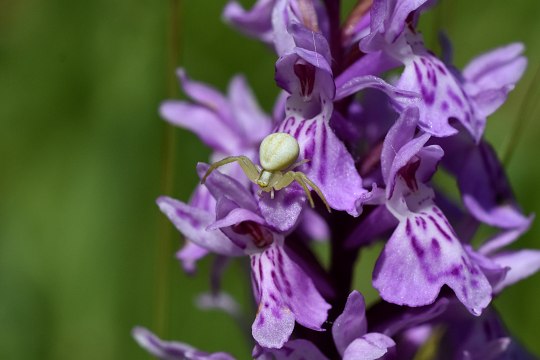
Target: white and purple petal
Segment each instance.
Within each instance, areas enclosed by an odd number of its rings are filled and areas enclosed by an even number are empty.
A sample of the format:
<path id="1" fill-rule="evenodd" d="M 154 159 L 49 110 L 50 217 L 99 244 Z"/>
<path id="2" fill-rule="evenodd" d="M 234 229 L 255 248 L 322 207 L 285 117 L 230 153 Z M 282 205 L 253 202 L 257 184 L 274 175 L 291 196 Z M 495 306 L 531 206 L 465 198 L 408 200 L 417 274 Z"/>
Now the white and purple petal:
<path id="1" fill-rule="evenodd" d="M 475 58 L 463 69 L 463 77 L 465 81 L 464 87 L 469 96 L 475 101 L 478 111 L 484 116 L 490 116 L 506 99 L 508 92 L 511 91 L 522 76 L 527 66 L 527 59 L 521 55 L 524 49 L 523 43 L 514 43 L 490 51 Z"/>
<path id="2" fill-rule="evenodd" d="M 293 330 L 295 321 L 308 328 L 321 331 L 321 326 L 327 318 L 327 313 L 330 307 L 318 292 L 313 283 L 300 267 L 293 262 L 286 253 L 282 245 L 282 240 L 276 239 L 273 244 L 260 253 L 251 255 L 252 273 L 255 295 L 258 305 L 258 310 L 256 318 L 252 326 L 252 335 L 261 346 L 269 348 L 281 348 L 287 341 Z"/>
<path id="3" fill-rule="evenodd" d="M 223 17 L 226 22 L 230 24 L 241 32 L 247 35 L 260 40 L 266 43 L 271 43 L 273 38 L 272 30 L 272 13 L 276 0 L 258 0 L 250 10 L 245 10 L 237 1 L 231 0 L 225 7 L 223 13 Z"/>
<path id="4" fill-rule="evenodd" d="M 383 250 L 377 262 L 374 272 L 373 284 L 384 300 L 395 304 L 411 306 L 421 306 L 433 303 L 436 299 L 443 285 L 447 285 L 455 292 L 457 297 L 469 310 L 473 315 L 479 315 L 490 302 L 492 289 L 488 281 L 477 264 L 472 261 L 456 236 L 450 224 L 442 212 L 432 201 L 429 194 L 416 203 L 416 209 L 400 219 L 400 223 Z M 401 186 L 406 186 L 400 182 Z"/>
<path id="5" fill-rule="evenodd" d="M 310 119 L 301 119 L 291 116 L 282 122 L 277 131 L 289 133 L 296 138 L 300 146 L 300 159 L 308 159 L 308 163 L 299 168 L 311 180 L 320 188 L 331 208 L 345 211 L 354 216 L 358 215 L 356 201 L 367 192 L 362 186 L 362 181 L 355 167 L 354 161 L 342 142 L 338 138 L 330 127 L 324 113 L 318 117 Z"/>
<path id="6" fill-rule="evenodd" d="M 343 312 L 336 319 L 332 328 L 332 333 L 335 345 L 339 353 L 343 356 L 346 349 L 355 339 L 366 334 L 367 330 L 367 322 L 365 316 L 365 302 L 363 296 L 358 291 L 354 290 L 349 296 L 345 305 Z"/>
<path id="7" fill-rule="evenodd" d="M 259 145 L 263 138 L 269 134 L 272 126 L 270 117 L 262 111 L 251 90 L 243 76 L 236 76 L 230 81 L 228 93 L 233 115 L 236 123 L 244 141 L 243 146 L 255 148 Z"/>
<path id="8" fill-rule="evenodd" d="M 160 359 L 167 360 L 235 360 L 232 356 L 224 352 L 208 353 L 198 350 L 191 346 L 181 342 L 165 341 L 161 340 L 155 335 L 146 329 L 141 327 L 137 327 L 133 329 L 132 334 L 138 344 L 154 356 Z"/>
<path id="9" fill-rule="evenodd" d="M 203 142 L 214 150 L 229 154 L 233 153 L 243 145 L 240 137 L 230 125 L 223 121 L 223 119 L 214 112 L 206 107 L 192 104 L 184 101 L 169 100 L 162 103 L 160 107 L 160 114 L 166 121 L 172 124 L 189 130 L 196 134 Z"/>
<path id="10" fill-rule="evenodd" d="M 346 349 L 343 355 L 343 360 L 355 360 L 359 359 L 366 360 L 373 360 L 381 358 L 387 353 L 389 348 L 395 346 L 395 342 L 386 335 L 377 333 L 368 333 L 354 340 Z"/>
<path id="11" fill-rule="evenodd" d="M 217 254 L 232 256 L 238 256 L 243 254 L 242 250 L 234 244 L 219 230 L 209 231 L 205 229 L 215 221 L 215 214 L 206 211 L 189 205 L 169 197 L 162 196 L 157 199 L 157 203 L 160 209 L 184 236 L 197 245 Z"/>

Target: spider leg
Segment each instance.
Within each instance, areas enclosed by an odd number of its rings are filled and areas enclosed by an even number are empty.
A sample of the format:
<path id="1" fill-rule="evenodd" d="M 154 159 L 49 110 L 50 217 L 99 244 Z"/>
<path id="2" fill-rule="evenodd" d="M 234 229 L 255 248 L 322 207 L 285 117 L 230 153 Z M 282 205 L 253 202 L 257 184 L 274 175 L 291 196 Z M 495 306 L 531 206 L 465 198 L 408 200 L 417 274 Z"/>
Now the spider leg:
<path id="1" fill-rule="evenodd" d="M 272 185 L 275 190 L 279 190 L 288 186 L 294 181 L 298 182 L 298 183 L 303 189 L 310 204 L 313 209 L 314 205 L 314 202 L 309 189 L 303 177 L 298 174 L 304 174 L 300 172 L 288 171 L 287 173 L 283 174 L 281 178 L 277 182 Z"/>
<path id="2" fill-rule="evenodd" d="M 302 160 L 297 162 L 290 167 L 290 170 L 292 170 L 304 164 L 309 162 L 311 160 L 309 159 L 304 159 Z"/>
<path id="3" fill-rule="evenodd" d="M 330 207 L 324 195 L 318 186 L 312 181 L 303 173 L 299 172 L 295 172 L 296 176 L 303 179 L 318 195 L 320 198 L 324 203 L 329 213 L 331 211 Z"/>
<path id="4" fill-rule="evenodd" d="M 231 156 L 223 159 L 212 164 L 209 168 L 204 176 L 201 181 L 201 184 L 204 184 L 207 178 L 210 174 L 212 172 L 219 167 L 234 162 L 238 162 L 241 167 L 246 175 L 251 181 L 255 182 L 259 175 L 259 173 L 256 166 L 252 163 L 250 159 L 245 156 Z"/>
<path id="5" fill-rule="evenodd" d="M 298 174 L 302 174 L 303 173 L 295 172 L 291 172 L 293 177 L 295 181 L 301 185 L 304 190 L 309 202 L 311 207 L 313 208 L 315 207 L 314 202 L 309 189 L 303 177 Z"/>

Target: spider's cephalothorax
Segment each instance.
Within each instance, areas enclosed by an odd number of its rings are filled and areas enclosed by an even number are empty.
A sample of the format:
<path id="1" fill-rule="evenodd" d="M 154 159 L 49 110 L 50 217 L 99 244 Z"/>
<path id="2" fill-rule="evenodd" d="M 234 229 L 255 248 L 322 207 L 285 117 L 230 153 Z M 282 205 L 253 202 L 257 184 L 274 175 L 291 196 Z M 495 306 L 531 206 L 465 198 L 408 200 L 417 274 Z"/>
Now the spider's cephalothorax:
<path id="1" fill-rule="evenodd" d="M 297 162 L 299 154 L 299 146 L 297 140 L 287 133 L 273 133 L 264 138 L 260 146 L 259 156 L 261 166 L 256 166 L 250 159 L 245 156 L 230 156 L 212 164 L 202 179 L 201 183 L 204 183 L 209 174 L 219 167 L 232 162 L 238 162 L 246 175 L 249 179 L 260 187 L 260 191 L 270 192 L 273 200 L 275 191 L 285 188 L 295 181 L 303 188 L 312 208 L 314 204 L 309 188 L 310 187 L 317 193 L 326 206 L 327 209 L 330 213 L 330 207 L 318 186 L 313 183 L 303 172 L 292 170 L 310 160 L 307 159 Z"/>

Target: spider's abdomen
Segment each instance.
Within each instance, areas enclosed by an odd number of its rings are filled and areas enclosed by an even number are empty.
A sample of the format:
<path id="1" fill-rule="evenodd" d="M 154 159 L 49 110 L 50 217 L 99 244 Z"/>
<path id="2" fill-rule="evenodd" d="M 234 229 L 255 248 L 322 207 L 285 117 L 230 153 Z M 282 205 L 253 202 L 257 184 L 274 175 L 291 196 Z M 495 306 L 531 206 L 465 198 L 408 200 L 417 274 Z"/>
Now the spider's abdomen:
<path id="1" fill-rule="evenodd" d="M 263 168 L 268 171 L 278 171 L 286 169 L 296 161 L 299 155 L 299 146 L 297 140 L 287 133 L 273 133 L 264 138 L 260 146 L 260 163 Z"/>

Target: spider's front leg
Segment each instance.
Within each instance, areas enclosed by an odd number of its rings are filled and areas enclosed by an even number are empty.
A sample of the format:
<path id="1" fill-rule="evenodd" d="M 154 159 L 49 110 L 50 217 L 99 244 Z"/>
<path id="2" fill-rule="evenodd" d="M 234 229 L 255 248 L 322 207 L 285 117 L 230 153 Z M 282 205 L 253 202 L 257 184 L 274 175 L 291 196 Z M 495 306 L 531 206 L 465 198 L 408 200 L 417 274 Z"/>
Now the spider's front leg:
<path id="1" fill-rule="evenodd" d="M 324 195 L 318 186 L 305 175 L 304 173 L 300 172 L 294 172 L 294 176 L 295 180 L 299 181 L 300 179 L 305 183 L 309 184 L 309 185 L 318 195 L 325 205 L 327 209 L 328 212 L 331 212 L 331 209 Z"/>
<path id="2" fill-rule="evenodd" d="M 201 181 L 201 185 L 205 183 L 206 179 L 210 174 L 212 172 L 219 167 L 234 162 L 238 162 L 241 167 L 246 175 L 252 182 L 256 183 L 259 176 L 259 171 L 250 159 L 245 156 L 231 156 L 223 159 L 212 164 L 207 171 Z"/>
<path id="3" fill-rule="evenodd" d="M 302 173 L 292 171 L 288 171 L 288 172 L 282 175 L 276 183 L 272 185 L 275 190 L 279 190 L 288 186 L 294 181 L 297 181 L 302 187 L 307 197 L 311 207 L 314 208 L 314 202 L 309 189 L 303 180 L 296 175 Z"/>

